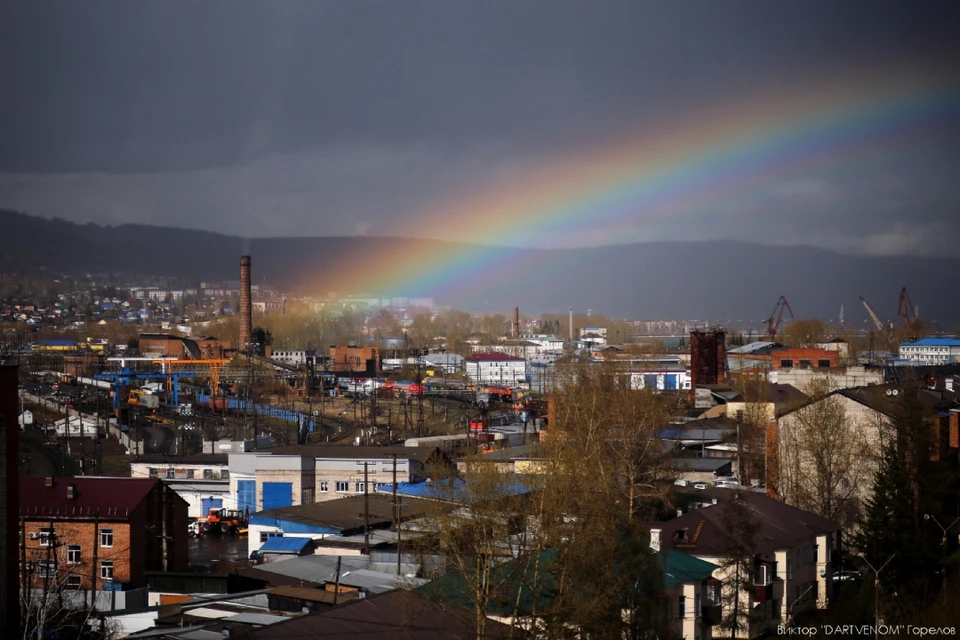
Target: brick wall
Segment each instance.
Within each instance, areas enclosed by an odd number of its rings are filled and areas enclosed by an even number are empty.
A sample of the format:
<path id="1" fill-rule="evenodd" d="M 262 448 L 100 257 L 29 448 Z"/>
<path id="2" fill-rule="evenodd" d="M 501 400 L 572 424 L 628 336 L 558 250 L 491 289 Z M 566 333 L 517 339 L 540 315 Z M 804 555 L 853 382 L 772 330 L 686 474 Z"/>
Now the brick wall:
<path id="1" fill-rule="evenodd" d="M 784 360 L 786 360 L 788 367 L 797 367 L 824 368 L 821 361 L 828 361 L 831 368 L 839 366 L 840 356 L 838 351 L 815 348 L 788 348 L 774 351 L 772 355 L 773 366 L 776 370 L 785 367 Z"/>
<path id="2" fill-rule="evenodd" d="M 36 539 L 30 539 L 30 533 L 40 533 L 41 528 L 50 528 L 50 520 L 25 520 L 23 524 L 24 532 L 24 561 L 35 566 L 44 561 L 57 562 L 59 573 L 46 583 L 51 590 L 56 586 L 66 587 L 71 576 L 80 578 L 79 589 L 90 589 L 95 577 L 97 590 L 103 588 L 100 569 L 102 562 L 113 562 L 113 582 L 131 583 L 131 558 L 136 557 L 131 546 L 130 524 L 125 522 L 100 522 L 99 527 L 92 521 L 69 522 L 53 521 L 54 545 L 44 545 L 38 534 Z M 36 567 L 31 575 L 33 588 L 43 589 L 45 581 Z M 68 554 L 70 545 L 78 545 L 80 549 L 79 563 L 73 564 L 69 562 Z M 100 531 L 113 531 L 113 545 L 108 547 L 101 546 Z M 93 565 L 94 546 L 96 546 L 98 567 Z"/>

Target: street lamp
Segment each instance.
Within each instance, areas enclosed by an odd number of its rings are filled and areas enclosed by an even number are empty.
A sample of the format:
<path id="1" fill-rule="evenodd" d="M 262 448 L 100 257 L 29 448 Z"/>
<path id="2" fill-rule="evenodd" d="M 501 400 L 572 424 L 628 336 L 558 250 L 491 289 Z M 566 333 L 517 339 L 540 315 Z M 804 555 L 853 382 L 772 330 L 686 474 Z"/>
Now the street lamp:
<path id="1" fill-rule="evenodd" d="M 955 520 L 945 527 L 931 514 L 928 513 L 924 514 L 924 521 L 933 521 L 942 531 L 941 545 L 942 557 L 942 564 L 941 568 L 942 574 L 942 600 L 944 605 L 946 605 L 947 577 L 946 565 L 945 558 L 946 554 L 947 534 L 949 529 L 960 520 L 960 517 L 956 518 Z"/>

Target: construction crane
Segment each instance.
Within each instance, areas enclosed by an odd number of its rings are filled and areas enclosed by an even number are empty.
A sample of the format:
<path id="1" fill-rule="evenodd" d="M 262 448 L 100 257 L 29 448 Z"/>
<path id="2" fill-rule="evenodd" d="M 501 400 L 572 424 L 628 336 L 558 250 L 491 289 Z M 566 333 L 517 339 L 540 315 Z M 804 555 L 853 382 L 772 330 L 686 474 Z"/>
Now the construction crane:
<path id="1" fill-rule="evenodd" d="M 771 340 L 774 340 L 778 332 L 782 322 L 784 310 L 789 311 L 791 319 L 795 316 L 785 296 L 781 296 L 777 302 L 771 316 L 767 319 L 768 331 Z"/>
<path id="2" fill-rule="evenodd" d="M 877 330 L 881 332 L 881 333 L 885 331 L 885 327 L 863 296 L 860 296 L 860 299 L 866 310 L 869 316 L 875 325 Z"/>

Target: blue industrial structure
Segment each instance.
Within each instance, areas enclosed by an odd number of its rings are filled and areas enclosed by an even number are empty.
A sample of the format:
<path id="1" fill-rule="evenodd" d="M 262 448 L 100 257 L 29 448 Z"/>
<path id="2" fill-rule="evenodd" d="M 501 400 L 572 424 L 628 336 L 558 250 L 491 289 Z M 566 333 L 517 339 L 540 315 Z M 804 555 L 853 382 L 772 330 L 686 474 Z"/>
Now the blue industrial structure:
<path id="1" fill-rule="evenodd" d="M 315 422 L 312 416 L 296 411 L 264 404 L 249 403 L 235 397 L 220 398 L 225 404 L 225 408 L 242 411 L 246 409 L 258 415 L 280 419 L 289 422 L 293 422 L 299 425 L 301 431 L 305 430 L 311 432 L 315 431 Z M 200 404 L 209 404 L 211 395 L 198 393 L 195 400 Z"/>
<path id="2" fill-rule="evenodd" d="M 94 375 L 96 379 L 112 381 L 113 387 L 113 410 L 119 409 L 121 402 L 122 388 L 135 386 L 137 380 L 171 380 L 171 386 L 168 404 L 174 407 L 179 407 L 179 377 L 196 377 L 196 374 L 166 373 L 140 373 L 124 367 L 119 374 L 105 373 Z"/>

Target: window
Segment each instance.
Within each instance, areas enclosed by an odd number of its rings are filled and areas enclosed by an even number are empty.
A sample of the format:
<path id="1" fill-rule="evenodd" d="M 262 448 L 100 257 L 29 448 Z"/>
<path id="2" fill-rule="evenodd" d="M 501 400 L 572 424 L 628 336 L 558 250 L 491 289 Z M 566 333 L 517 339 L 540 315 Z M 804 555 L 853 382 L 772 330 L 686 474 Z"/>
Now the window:
<path id="1" fill-rule="evenodd" d="M 319 486 L 319 490 L 321 493 L 325 493 L 329 491 L 329 485 L 328 481 L 320 481 Z"/>
<path id="2" fill-rule="evenodd" d="M 781 368 L 792 368 L 793 366 L 793 360 L 791 359 L 782 359 L 781 362 Z"/>
<path id="3" fill-rule="evenodd" d="M 54 529 L 50 527 L 39 527 L 39 533 L 38 538 L 40 546 L 49 546 L 50 542 L 50 538 L 54 536 Z"/>
<path id="4" fill-rule="evenodd" d="M 80 564 L 81 560 L 81 545 L 68 545 L 67 550 L 67 564 Z"/>
<path id="5" fill-rule="evenodd" d="M 71 575 L 67 577 L 65 586 L 69 589 L 80 589 L 82 581 L 81 576 Z"/>
<path id="6" fill-rule="evenodd" d="M 361 481 L 357 481 L 355 484 L 356 488 L 356 493 L 365 493 L 366 486 L 365 482 Z"/>
<path id="7" fill-rule="evenodd" d="M 811 364 L 811 360 L 805 360 L 801 359 L 799 362 L 799 366 L 802 368 L 810 368 Z"/>
<path id="8" fill-rule="evenodd" d="M 149 477 L 153 478 L 157 478 L 158 476 L 158 470 L 157 468 L 151 467 L 148 471 Z"/>
<path id="9" fill-rule="evenodd" d="M 113 580 L 114 576 L 114 565 L 113 561 L 101 561 L 100 565 L 100 578 L 103 580 Z"/>
<path id="10" fill-rule="evenodd" d="M 109 548 L 113 547 L 114 540 L 113 531 L 112 529 L 102 529 L 100 532 L 100 543 L 101 547 Z"/>
<path id="11" fill-rule="evenodd" d="M 786 566 L 786 579 L 788 580 L 792 579 L 792 566 L 791 561 L 789 557 L 787 557 Z"/>
<path id="12" fill-rule="evenodd" d="M 765 586 L 772 584 L 772 566 L 768 564 L 760 564 L 760 585 Z"/>
<path id="13" fill-rule="evenodd" d="M 828 359 L 821 359 L 819 360 L 818 361 L 818 368 L 830 368 L 832 362 Z"/>
<path id="14" fill-rule="evenodd" d="M 336 492 L 341 493 L 345 493 L 349 491 L 349 481 L 336 481 Z"/>
<path id="15" fill-rule="evenodd" d="M 213 479 L 213 470 L 211 469 L 204 469 L 203 472 L 203 479 Z"/>
<path id="16" fill-rule="evenodd" d="M 175 478 L 175 470 L 172 468 L 168 468 L 166 471 L 166 477 L 167 479 L 171 479 Z"/>
<path id="17" fill-rule="evenodd" d="M 37 563 L 37 576 L 43 578 L 53 578 L 56 574 L 56 570 L 54 561 L 42 560 Z"/>
<path id="18" fill-rule="evenodd" d="M 220 473 L 220 479 L 223 480 L 228 480 L 230 476 L 229 475 L 229 470 L 227 469 L 223 469 Z"/>
<path id="19" fill-rule="evenodd" d="M 701 615 L 701 603 L 700 599 L 695 598 L 694 601 L 695 609 L 694 613 L 695 617 L 700 617 Z"/>
<path id="20" fill-rule="evenodd" d="M 260 542 L 261 544 L 265 543 L 268 539 L 275 537 L 283 537 L 283 532 L 260 532 Z"/>
<path id="21" fill-rule="evenodd" d="M 678 618 L 685 618 L 686 614 L 686 600 L 685 596 L 678 596 Z"/>
<path id="22" fill-rule="evenodd" d="M 186 475 L 187 479 L 194 479 L 195 477 L 195 470 L 193 469 L 187 469 L 186 471 Z"/>

